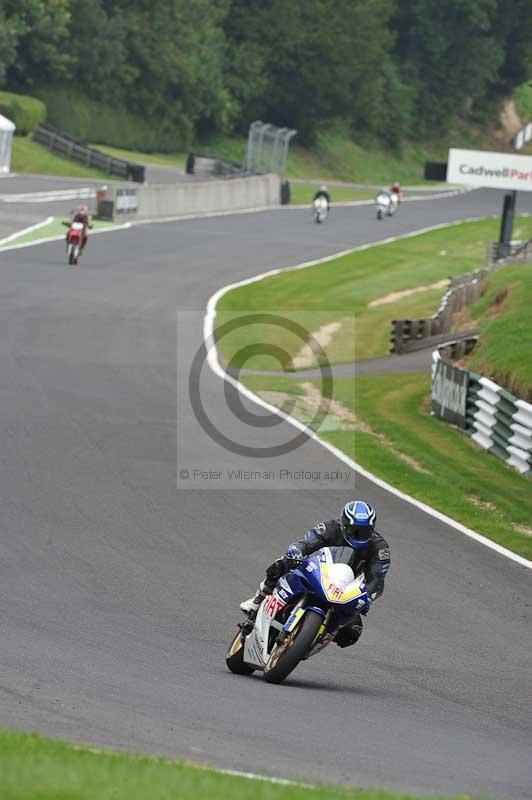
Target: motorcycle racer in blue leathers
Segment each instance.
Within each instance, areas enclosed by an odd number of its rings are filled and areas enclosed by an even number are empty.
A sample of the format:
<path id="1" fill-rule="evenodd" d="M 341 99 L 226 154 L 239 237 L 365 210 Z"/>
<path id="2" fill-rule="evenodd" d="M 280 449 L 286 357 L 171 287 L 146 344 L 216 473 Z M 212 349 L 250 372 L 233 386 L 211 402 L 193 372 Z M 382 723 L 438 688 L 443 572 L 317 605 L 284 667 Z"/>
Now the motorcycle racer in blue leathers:
<path id="1" fill-rule="evenodd" d="M 318 523 L 307 532 L 304 537 L 289 546 L 284 556 L 275 560 L 266 570 L 266 576 L 255 596 L 241 603 L 239 608 L 251 617 L 254 616 L 265 596 L 272 593 L 279 578 L 288 572 L 300 561 L 321 548 L 347 546 L 353 550 L 348 562 L 355 574 L 364 573 L 368 595 L 372 602 L 381 596 L 384 588 L 384 580 L 391 563 L 389 546 L 383 536 L 375 530 L 376 512 L 370 504 L 362 500 L 353 500 L 345 504 L 340 518 Z M 346 647 L 355 643 L 362 633 L 362 618 L 358 613 L 351 621 L 336 634 L 335 641 L 340 647 Z"/>

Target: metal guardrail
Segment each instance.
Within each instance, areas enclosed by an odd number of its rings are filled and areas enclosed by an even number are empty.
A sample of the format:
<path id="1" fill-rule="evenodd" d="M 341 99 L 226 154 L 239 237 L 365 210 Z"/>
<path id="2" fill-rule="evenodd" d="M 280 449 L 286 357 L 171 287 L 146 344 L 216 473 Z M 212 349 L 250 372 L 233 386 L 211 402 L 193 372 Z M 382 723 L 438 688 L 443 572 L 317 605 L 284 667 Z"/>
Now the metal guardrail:
<path id="1" fill-rule="evenodd" d="M 487 256 L 488 266 L 516 263 L 532 263 L 532 239 L 525 242 L 513 242 L 509 244 L 498 242 L 490 242 L 488 245 Z"/>
<path id="2" fill-rule="evenodd" d="M 468 333 L 454 339 L 448 339 L 436 348 L 444 360 L 448 361 L 456 361 L 461 359 L 470 354 L 478 342 L 479 333 Z"/>
<path id="3" fill-rule="evenodd" d="M 433 354 L 432 383 L 432 414 L 460 427 L 481 447 L 501 459 L 527 477 L 532 477 L 532 404 L 520 399 L 489 379 L 447 363 L 437 350 Z"/>
<path id="4" fill-rule="evenodd" d="M 191 152 L 188 156 L 186 164 L 186 173 L 193 175 L 218 176 L 218 177 L 229 176 L 235 176 L 242 177 L 246 174 L 243 168 L 239 163 L 222 159 L 218 157 L 199 154 Z"/>
<path id="5" fill-rule="evenodd" d="M 85 143 L 47 124 L 38 124 L 33 131 L 33 140 L 46 147 L 51 151 L 65 157 L 90 167 L 96 168 L 113 176 L 140 183 L 145 181 L 145 166 L 127 161 L 106 154 L 96 149 L 88 147 Z"/>
<path id="6" fill-rule="evenodd" d="M 419 340 L 451 332 L 453 315 L 465 305 L 469 305 L 479 299 L 482 293 L 484 281 L 488 274 L 488 268 L 450 279 L 450 285 L 442 300 L 438 309 L 433 316 L 425 318 L 392 320 L 391 353 L 400 353 L 419 348 Z"/>

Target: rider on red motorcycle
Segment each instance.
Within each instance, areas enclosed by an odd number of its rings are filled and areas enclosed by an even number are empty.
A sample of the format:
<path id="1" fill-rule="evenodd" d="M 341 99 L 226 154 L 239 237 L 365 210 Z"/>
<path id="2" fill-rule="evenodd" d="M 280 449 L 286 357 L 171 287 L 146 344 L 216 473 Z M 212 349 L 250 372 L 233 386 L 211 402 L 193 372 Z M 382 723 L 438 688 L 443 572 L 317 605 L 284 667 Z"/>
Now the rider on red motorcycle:
<path id="1" fill-rule="evenodd" d="M 81 245 L 81 253 L 84 249 L 88 238 L 87 230 L 92 228 L 92 221 L 87 205 L 80 205 L 79 209 L 74 213 L 70 221 L 70 225 L 75 222 L 82 223 L 84 227 Z M 68 244 L 69 232 L 67 232 L 66 238 L 67 246 Z"/>

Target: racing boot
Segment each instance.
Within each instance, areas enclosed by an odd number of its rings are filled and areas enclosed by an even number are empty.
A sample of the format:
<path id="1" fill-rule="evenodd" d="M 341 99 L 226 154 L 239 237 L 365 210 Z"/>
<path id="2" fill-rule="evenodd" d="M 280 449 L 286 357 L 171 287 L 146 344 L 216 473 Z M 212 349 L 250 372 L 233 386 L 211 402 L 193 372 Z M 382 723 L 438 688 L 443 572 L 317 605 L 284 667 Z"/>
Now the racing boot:
<path id="1" fill-rule="evenodd" d="M 253 597 L 240 603 L 240 609 L 245 613 L 249 615 L 255 615 L 260 605 L 268 593 L 271 594 L 271 590 L 267 586 L 265 581 L 260 583 L 259 589 Z"/>

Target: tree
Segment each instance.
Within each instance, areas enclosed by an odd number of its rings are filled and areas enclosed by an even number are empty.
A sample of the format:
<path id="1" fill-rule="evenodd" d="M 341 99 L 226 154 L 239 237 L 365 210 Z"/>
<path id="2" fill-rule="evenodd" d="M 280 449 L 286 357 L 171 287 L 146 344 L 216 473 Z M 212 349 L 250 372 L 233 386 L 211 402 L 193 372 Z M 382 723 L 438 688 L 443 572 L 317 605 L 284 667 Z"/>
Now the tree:
<path id="1" fill-rule="evenodd" d="M 7 18 L 4 6 L 3 0 L 0 0 L 0 87 L 4 84 L 6 73 L 9 68 L 14 61 L 16 56 L 16 45 L 17 39 L 16 32 L 13 20 Z"/>
<path id="2" fill-rule="evenodd" d="M 498 73 L 504 59 L 503 48 L 494 33 L 494 23 L 497 13 L 497 0 L 448 0 L 444 4 L 437 0 L 401 0 L 392 22 L 397 33 L 396 56 L 406 80 L 416 91 L 416 115 L 419 135 L 439 133 L 446 130 L 453 115 L 465 108 L 467 102 L 484 96 L 491 85 L 497 81 Z"/>
<path id="3" fill-rule="evenodd" d="M 529 79 L 532 73 L 530 59 L 532 52 L 532 6 L 529 0 L 499 0 L 493 24 L 494 33 L 504 53 L 504 58 L 499 71 L 498 80 L 498 88 L 503 92 L 509 92 Z"/>
<path id="4" fill-rule="evenodd" d="M 69 68 L 73 62 L 68 46 L 68 26 L 70 19 L 69 0 L 4 0 L 4 14 L 11 36 L 11 41 L 16 43 L 16 58 L 12 59 L 7 72 L 7 78 L 10 88 L 25 90 L 39 83 L 61 79 L 67 76 Z"/>
<path id="5" fill-rule="evenodd" d="M 383 103 L 385 94 L 383 77 L 391 67 L 389 52 L 394 39 L 387 26 L 393 7 L 391 0 L 258 0 L 233 0 L 225 29 L 230 43 L 240 48 L 246 47 L 253 78 L 253 94 L 239 95 L 245 114 L 251 107 L 255 113 L 279 124 L 298 128 L 300 141 L 312 142 L 320 125 L 327 120 L 338 117 L 350 120 L 359 128 L 374 131 L 382 129 L 385 110 Z"/>

